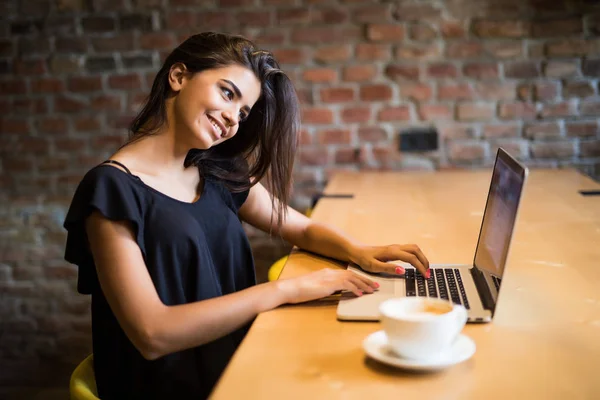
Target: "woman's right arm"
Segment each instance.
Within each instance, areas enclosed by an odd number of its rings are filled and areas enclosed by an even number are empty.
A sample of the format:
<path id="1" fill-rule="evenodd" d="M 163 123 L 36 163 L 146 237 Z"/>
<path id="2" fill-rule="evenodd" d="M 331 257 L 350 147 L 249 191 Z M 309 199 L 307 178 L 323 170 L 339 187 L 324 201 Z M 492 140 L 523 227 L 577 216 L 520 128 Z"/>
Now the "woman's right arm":
<path id="1" fill-rule="evenodd" d="M 128 338 L 146 359 L 152 360 L 173 352 L 191 348 L 213 341 L 232 332 L 246 324 L 259 314 L 285 303 L 294 303 L 316 299 L 329 295 L 338 290 L 350 290 L 360 296 L 363 292 L 372 292 L 376 283 L 343 269 L 338 270 L 326 269 L 300 277 L 261 284 L 238 292 L 203 301 L 167 307 L 160 299 L 146 267 L 139 247 L 136 242 L 130 222 L 111 221 L 95 210 L 86 220 L 86 230 L 101 287 L 110 307 Z"/>

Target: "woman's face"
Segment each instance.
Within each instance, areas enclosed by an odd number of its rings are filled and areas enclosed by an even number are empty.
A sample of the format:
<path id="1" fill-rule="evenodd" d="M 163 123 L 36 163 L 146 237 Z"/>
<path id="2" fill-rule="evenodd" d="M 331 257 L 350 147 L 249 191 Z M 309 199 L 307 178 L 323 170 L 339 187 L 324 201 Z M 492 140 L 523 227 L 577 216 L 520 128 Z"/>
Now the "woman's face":
<path id="1" fill-rule="evenodd" d="M 253 72 L 247 68 L 239 65 L 232 65 L 216 69 L 207 70 L 194 74 L 184 73 L 184 67 L 178 64 L 171 68 L 169 79 L 171 87 L 177 94 L 174 98 L 172 126 L 177 136 L 185 139 L 194 148 L 207 149 L 233 137 L 238 130 L 239 126 L 247 117 L 260 95 L 261 86 L 259 81 Z"/>

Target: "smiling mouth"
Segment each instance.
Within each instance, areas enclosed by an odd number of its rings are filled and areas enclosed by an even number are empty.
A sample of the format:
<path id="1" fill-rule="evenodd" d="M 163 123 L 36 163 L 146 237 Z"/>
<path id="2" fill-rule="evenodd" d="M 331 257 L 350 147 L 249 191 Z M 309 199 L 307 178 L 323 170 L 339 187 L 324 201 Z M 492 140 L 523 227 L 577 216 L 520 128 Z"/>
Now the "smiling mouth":
<path id="1" fill-rule="evenodd" d="M 207 115 L 208 118 L 212 125 L 214 129 L 214 131 L 217 137 L 221 138 L 225 136 L 225 130 L 223 126 L 211 116 Z"/>

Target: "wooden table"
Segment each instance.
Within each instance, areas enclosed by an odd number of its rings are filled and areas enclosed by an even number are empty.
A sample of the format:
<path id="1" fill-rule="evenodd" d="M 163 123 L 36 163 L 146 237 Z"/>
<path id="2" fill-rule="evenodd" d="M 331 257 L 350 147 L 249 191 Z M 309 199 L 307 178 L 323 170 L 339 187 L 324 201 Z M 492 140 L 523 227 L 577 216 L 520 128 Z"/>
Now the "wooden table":
<path id="1" fill-rule="evenodd" d="M 534 399 L 600 399 L 600 196 L 580 196 L 579 189 L 600 189 L 599 184 L 573 170 L 532 170 L 525 188 L 500 299 L 493 322 L 485 325 L 468 325 L 463 332 L 475 341 L 478 350 L 470 360 L 441 372 L 430 374 L 416 374 L 388 367 L 366 357 L 362 347 L 363 338 L 381 328 L 379 323 L 336 321 L 336 305 L 283 307 L 260 315 L 224 373 L 212 395 L 213 399 L 386 399 L 390 398 L 451 399 L 529 398 Z M 335 176 L 325 193 L 354 193 L 354 199 L 321 199 L 314 211 L 313 219 L 339 227 L 359 240 L 370 244 L 417 243 L 432 262 L 472 263 L 491 175 L 490 171 L 467 171 L 396 173 L 345 173 Z M 338 263 L 294 250 L 280 278 L 287 278 L 325 267 L 341 267 Z"/>

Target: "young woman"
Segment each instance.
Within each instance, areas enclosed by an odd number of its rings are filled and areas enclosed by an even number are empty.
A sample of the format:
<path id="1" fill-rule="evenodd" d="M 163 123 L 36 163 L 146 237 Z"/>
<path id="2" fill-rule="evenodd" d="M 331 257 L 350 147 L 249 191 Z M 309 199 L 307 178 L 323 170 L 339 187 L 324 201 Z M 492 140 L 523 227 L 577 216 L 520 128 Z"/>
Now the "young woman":
<path id="1" fill-rule="evenodd" d="M 416 245 L 366 246 L 357 243 L 331 228 L 314 222 L 288 207 L 293 162 L 297 143 L 298 105 L 293 86 L 269 52 L 257 50 L 251 42 L 241 37 L 207 32 L 190 37 L 169 55 L 156 77 L 148 101 L 132 125 L 130 141 L 105 162 L 86 173 L 76 192 L 64 224 L 68 232 L 65 259 L 79 266 L 78 292 L 92 295 L 93 352 L 97 387 L 101 398 L 206 398 L 257 314 L 284 304 L 313 300 L 343 289 L 359 295 L 374 292 L 376 284 L 347 270 L 325 269 L 305 276 L 256 285 L 251 249 L 240 219 L 304 249 L 330 257 L 355 262 L 367 271 L 403 274 L 403 269 L 385 261 L 402 259 L 428 275 L 428 261 Z M 259 181 L 267 179 L 271 194 Z"/>

